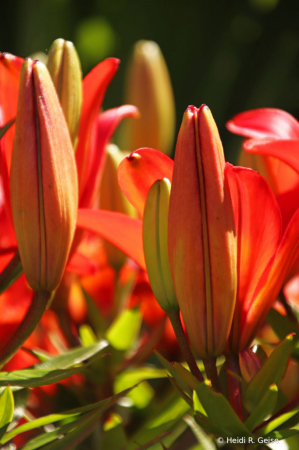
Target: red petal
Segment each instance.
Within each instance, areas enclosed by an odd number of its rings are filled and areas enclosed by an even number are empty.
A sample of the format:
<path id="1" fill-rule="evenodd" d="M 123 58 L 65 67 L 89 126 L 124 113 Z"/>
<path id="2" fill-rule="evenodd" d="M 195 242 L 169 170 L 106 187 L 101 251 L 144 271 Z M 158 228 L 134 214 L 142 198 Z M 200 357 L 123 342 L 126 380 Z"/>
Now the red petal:
<path id="1" fill-rule="evenodd" d="M 0 53 L 0 128 L 16 117 L 18 97 L 19 83 L 21 68 L 23 61 L 23 59 L 7 53 Z M 10 206 L 9 181 L 9 176 L 13 143 L 15 126 L 13 124 L 0 141 L 0 159 L 1 175 L 3 187 L 3 191 L 5 202 L 6 213 L 12 228 L 12 222 Z"/>
<path id="2" fill-rule="evenodd" d="M 299 123 L 293 116 L 282 110 L 271 108 L 262 108 L 243 112 L 233 117 L 226 125 L 228 129 L 233 133 L 243 136 L 257 139 L 270 138 L 295 139 L 299 139 Z"/>
<path id="3" fill-rule="evenodd" d="M 80 200 L 80 207 L 82 208 L 92 206 L 92 202 L 94 195 L 97 191 L 105 154 L 105 149 L 121 120 L 127 117 L 139 117 L 139 112 L 137 108 L 131 105 L 124 105 L 122 106 L 108 110 L 99 115 L 96 122 L 95 139 L 94 143 L 90 148 L 90 153 L 89 158 L 90 162 L 89 171 L 86 175 L 88 182 L 85 187 L 84 193 L 82 192 Z"/>
<path id="4" fill-rule="evenodd" d="M 142 217 L 147 194 L 150 188 L 155 181 L 164 178 L 168 178 L 171 182 L 172 178 L 173 168 L 173 160 L 172 160 L 161 152 L 157 150 L 145 148 L 133 152 L 121 162 L 118 171 L 118 182 L 123 192 Z"/>
<path id="5" fill-rule="evenodd" d="M 93 126 L 103 100 L 104 95 L 109 84 L 118 69 L 119 60 L 115 58 L 109 58 L 97 65 L 83 80 L 83 101 L 78 143 L 76 151 L 76 157 L 78 172 L 80 191 L 81 194 L 88 180 L 87 174 L 89 173 L 91 163 L 90 159 L 89 150 Z"/>
<path id="6" fill-rule="evenodd" d="M 261 278 L 258 285 L 251 304 L 248 304 L 248 309 L 246 313 L 246 317 L 242 329 L 240 345 L 244 347 L 248 345 L 255 335 L 256 331 L 265 319 L 268 312 L 284 283 L 291 269 L 298 259 L 299 255 L 299 208 L 292 218 L 284 234 L 275 257 L 274 262 L 269 273 L 266 272 Z"/>
<path id="7" fill-rule="evenodd" d="M 84 276 L 94 275 L 96 272 L 98 268 L 97 264 L 89 258 L 80 252 L 76 251 L 71 257 L 67 265 L 66 270 L 73 273 L 76 273 L 77 275 Z"/>
<path id="8" fill-rule="evenodd" d="M 299 183 L 297 183 L 296 187 L 293 189 L 289 191 L 283 193 L 275 197 L 280 208 L 282 216 L 283 230 L 285 230 L 293 215 L 299 207 Z M 298 174 L 297 177 L 298 179 Z"/>
<path id="9" fill-rule="evenodd" d="M 117 247 L 138 264 L 141 268 L 145 269 L 145 264 L 143 251 L 142 230 L 142 221 L 137 219 L 132 218 L 123 214 L 109 211 L 85 209 L 78 209 L 77 227 L 96 233 Z"/>
<path id="10" fill-rule="evenodd" d="M 273 156 L 286 163 L 298 173 L 299 173 L 299 139 L 281 140 L 258 140 L 252 139 L 244 143 L 245 150 L 251 153 L 255 153 L 269 156 Z"/>
<path id="11" fill-rule="evenodd" d="M 279 208 L 274 195 L 265 179 L 255 172 L 250 169 L 235 167 L 226 163 L 226 174 L 232 200 L 234 212 L 238 252 L 238 300 L 235 312 L 232 333 L 232 346 L 238 346 L 242 316 L 248 309 L 248 305 L 252 298 L 259 280 L 275 254 L 281 237 L 281 216 Z"/>

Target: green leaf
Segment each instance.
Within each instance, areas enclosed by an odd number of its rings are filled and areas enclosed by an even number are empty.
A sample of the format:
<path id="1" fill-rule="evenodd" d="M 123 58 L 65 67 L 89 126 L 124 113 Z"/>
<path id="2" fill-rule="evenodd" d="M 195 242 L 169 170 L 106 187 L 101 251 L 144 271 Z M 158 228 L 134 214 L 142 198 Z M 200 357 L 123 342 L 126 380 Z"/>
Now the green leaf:
<path id="1" fill-rule="evenodd" d="M 103 338 L 104 336 L 104 331 L 106 328 L 106 322 L 99 312 L 99 308 L 96 305 L 94 301 L 84 289 L 82 289 L 85 299 L 87 307 L 87 311 L 89 322 L 91 323 L 92 327 L 95 331 L 98 338 Z"/>
<path id="2" fill-rule="evenodd" d="M 72 368 L 68 369 L 61 369 L 56 370 L 51 369 L 47 370 L 31 369 L 26 369 L 10 372 L 0 372 L 0 386 L 9 386 L 36 387 L 55 383 L 72 375 L 83 371 L 90 365 L 94 362 L 91 361 L 79 367 Z M 101 357 L 106 356 L 102 355 Z"/>
<path id="3" fill-rule="evenodd" d="M 109 418 L 105 423 L 103 428 L 104 432 L 101 444 L 101 450 L 123 450 L 126 445 L 127 445 L 127 441 L 125 433 L 122 425 L 122 421 L 121 417 L 117 414 L 111 414 Z"/>
<path id="4" fill-rule="evenodd" d="M 82 415 L 76 420 L 74 420 L 60 427 L 59 427 L 52 431 L 44 433 L 34 438 L 25 444 L 22 448 L 22 450 L 35 450 L 42 447 L 47 444 L 54 441 L 59 438 L 63 435 L 75 429 L 83 423 L 85 423 L 86 419 L 93 416 L 94 412 Z"/>
<path id="5" fill-rule="evenodd" d="M 50 443 L 44 447 L 43 445 L 43 450 L 70 450 L 82 442 L 93 430 L 97 423 L 99 415 L 103 412 L 97 411 L 89 414 L 87 418 L 80 420 L 80 425 L 76 424 L 78 425 L 72 431 L 65 435 L 60 439 Z"/>
<path id="6" fill-rule="evenodd" d="M 223 436 L 236 437 L 247 437 L 252 436 L 250 432 L 243 422 L 239 418 L 226 399 L 223 395 L 215 392 L 210 387 L 210 382 L 207 380 L 198 385 L 196 390 L 199 400 L 207 414 L 209 419 L 215 426 L 221 430 Z"/>
<path id="7" fill-rule="evenodd" d="M 24 432 L 31 430 L 53 423 L 67 420 L 69 421 L 73 419 L 76 420 L 76 416 L 79 416 L 89 412 L 97 412 L 102 413 L 108 409 L 118 401 L 122 397 L 127 395 L 135 386 L 125 390 L 111 397 L 98 402 L 93 404 L 88 405 L 71 410 L 66 411 L 62 413 L 57 414 L 53 414 L 33 420 L 14 429 L 9 432 L 1 439 L 0 443 L 4 444 L 10 440 L 14 437 Z"/>
<path id="8" fill-rule="evenodd" d="M 295 435 L 299 433 L 299 430 L 293 429 L 289 429 L 291 430 L 284 430 L 274 431 L 266 436 L 267 439 L 269 439 L 269 443 L 271 443 L 271 439 L 275 439 L 282 440 Z"/>
<path id="9" fill-rule="evenodd" d="M 175 369 L 173 365 L 169 362 L 161 355 L 155 349 L 154 352 L 160 362 L 175 380 L 181 388 L 184 391 L 190 396 L 188 397 L 192 397 L 192 392 L 181 378 L 178 373 Z"/>
<path id="10" fill-rule="evenodd" d="M 198 442 L 198 443 L 202 444 L 203 448 L 206 450 L 216 450 L 216 447 L 212 440 L 200 427 L 190 415 L 186 415 L 184 418 L 185 421 L 189 426 L 193 432 Z"/>
<path id="11" fill-rule="evenodd" d="M 288 335 L 292 333 L 297 333 L 295 334 L 299 335 L 299 325 L 294 322 L 293 322 L 286 316 L 281 315 L 278 311 L 272 308 L 269 312 L 267 316 L 266 320 L 277 335 L 278 336 L 280 340 L 282 340 Z"/>
<path id="12" fill-rule="evenodd" d="M 1 439 L 13 418 L 14 406 L 14 400 L 12 392 L 10 388 L 11 387 L 7 387 L 2 394 L 0 398 L 0 439 Z"/>
<path id="13" fill-rule="evenodd" d="M 85 324 L 83 324 L 83 325 L 79 327 L 79 335 L 83 345 L 84 346 L 86 347 L 92 345 L 96 343 L 97 339 L 92 329 L 89 325 Z"/>
<path id="14" fill-rule="evenodd" d="M 135 342 L 137 338 L 140 328 L 142 320 L 142 316 L 139 310 L 135 308 L 131 309 L 127 309 L 115 320 L 106 333 L 106 337 L 110 344 L 116 349 L 121 351 L 125 351 L 131 348 Z"/>
<path id="15" fill-rule="evenodd" d="M 80 363 L 83 361 L 92 357 L 108 346 L 108 343 L 105 339 L 87 347 L 81 347 L 67 351 L 67 352 L 37 364 L 33 367 L 36 369 L 65 369 Z"/>
<path id="16" fill-rule="evenodd" d="M 299 410 L 299 406 L 298 406 L 293 410 L 285 413 L 274 419 L 269 421 L 264 427 L 259 430 L 258 429 L 258 434 L 262 436 L 267 435 L 274 430 L 283 425 L 288 427 L 288 421 L 298 414 Z"/>
<path id="17" fill-rule="evenodd" d="M 144 366 L 140 368 L 127 370 L 119 374 L 116 379 L 114 385 L 114 392 L 117 393 L 123 390 L 128 388 L 133 385 L 143 382 L 131 392 L 128 395 L 131 399 L 137 408 L 142 409 L 146 407 L 152 399 L 154 395 L 152 387 L 144 381 L 150 379 L 165 378 L 166 376 L 164 370 Z"/>
<path id="18" fill-rule="evenodd" d="M 135 441 L 134 441 L 138 446 L 136 450 L 139 448 L 139 449 L 146 450 L 151 448 L 154 444 L 159 443 L 162 438 L 170 434 L 170 432 L 166 432 L 162 434 L 161 434 L 145 444 L 142 444 L 142 445 Z"/>
<path id="19" fill-rule="evenodd" d="M 253 411 L 267 391 L 270 385 L 273 384 L 279 385 L 280 382 L 286 370 L 293 343 L 293 335 L 288 335 L 273 351 L 265 363 L 249 383 L 245 391 L 243 402 L 246 408 L 249 412 Z"/>
<path id="20" fill-rule="evenodd" d="M 268 390 L 254 409 L 248 418 L 246 419 L 245 424 L 250 431 L 252 431 L 256 427 L 272 413 L 276 405 L 278 394 L 278 389 L 276 384 L 269 386 Z"/>
<path id="21" fill-rule="evenodd" d="M 8 130 L 15 122 L 15 118 L 13 119 L 6 124 L 4 126 L 0 127 L 0 139 L 2 139 L 2 138 Z"/>

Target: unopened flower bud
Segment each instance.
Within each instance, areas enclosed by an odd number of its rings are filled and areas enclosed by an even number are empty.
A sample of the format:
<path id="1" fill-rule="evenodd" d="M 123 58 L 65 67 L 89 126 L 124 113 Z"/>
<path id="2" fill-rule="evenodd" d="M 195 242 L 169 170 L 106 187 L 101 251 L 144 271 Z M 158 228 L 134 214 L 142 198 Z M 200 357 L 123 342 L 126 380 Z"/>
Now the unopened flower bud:
<path id="1" fill-rule="evenodd" d="M 169 201 L 171 185 L 168 179 L 164 178 L 155 182 L 151 188 L 148 194 L 144 210 L 143 225 L 143 243 L 146 266 L 151 286 L 154 294 L 161 308 L 167 312 L 175 310 L 179 310 L 179 308 L 173 284 L 169 265 L 167 239 L 168 233 L 168 217 Z"/>
<path id="2" fill-rule="evenodd" d="M 221 355 L 225 347 L 232 321 L 236 299 L 237 285 L 237 253 L 233 210 L 229 191 L 225 179 L 224 170 L 225 164 L 223 150 L 216 124 L 208 107 L 203 104 L 199 109 L 191 106 L 185 112 L 177 141 L 169 209 L 168 234 L 169 260 L 176 293 L 189 338 L 195 349 L 202 358 Z"/>
<path id="3" fill-rule="evenodd" d="M 82 103 L 82 74 L 80 61 L 75 48 L 72 42 L 61 39 L 56 39 L 49 50 L 47 66 L 51 76 L 61 104 L 69 130 L 74 149 L 75 148 L 77 141 L 79 129 Z"/>
<path id="4" fill-rule="evenodd" d="M 150 147 L 161 151 L 166 154 L 171 153 L 175 129 L 175 109 L 173 93 L 170 78 L 167 67 L 159 46 L 154 41 L 138 41 L 135 46 L 128 73 L 126 95 L 126 103 L 136 105 L 140 111 L 141 117 L 136 121 L 128 121 L 126 124 L 123 147 L 133 151 L 141 147 Z"/>
<path id="5" fill-rule="evenodd" d="M 247 348 L 245 348 L 240 351 L 239 356 L 239 360 L 241 373 L 244 380 L 248 383 L 249 383 L 256 374 L 261 368 L 262 364 L 259 358 L 256 353 L 254 353 L 251 349 Z"/>
<path id="6" fill-rule="evenodd" d="M 35 290 L 53 291 L 59 283 L 64 270 L 75 230 L 78 204 L 78 196 L 77 175 L 73 149 L 64 116 L 50 76 L 46 67 L 40 62 L 27 59 L 23 65 L 21 74 L 18 107 L 13 155 L 12 156 L 10 183 L 12 211 L 14 224 L 21 261 L 29 284 Z"/>
<path id="7" fill-rule="evenodd" d="M 124 195 L 119 187 L 117 177 L 117 170 L 120 163 L 126 155 L 118 149 L 117 145 L 111 144 L 106 147 L 106 159 L 101 181 L 100 192 L 100 208 L 106 210 L 118 212 L 131 216 L 136 214 L 134 208 Z M 106 241 L 104 241 L 104 247 L 105 247 L 109 263 L 112 266 L 117 270 L 121 268 L 127 259 L 126 255 L 113 245 Z"/>

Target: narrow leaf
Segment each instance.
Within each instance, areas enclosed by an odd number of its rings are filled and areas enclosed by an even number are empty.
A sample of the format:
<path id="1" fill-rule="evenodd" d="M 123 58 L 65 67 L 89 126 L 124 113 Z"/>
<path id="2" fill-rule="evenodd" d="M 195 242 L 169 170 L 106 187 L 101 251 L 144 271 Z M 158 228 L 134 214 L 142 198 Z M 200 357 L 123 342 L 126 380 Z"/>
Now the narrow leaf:
<path id="1" fill-rule="evenodd" d="M 123 351 L 130 349 L 135 341 L 138 335 L 140 329 L 142 318 L 140 311 L 134 308 L 125 310 L 114 322 L 110 327 L 106 333 L 106 337 L 109 342 L 115 349 Z"/>
<path id="2" fill-rule="evenodd" d="M 210 383 L 208 380 L 199 384 L 196 390 L 199 399 L 211 422 L 222 431 L 223 435 L 235 437 L 240 436 L 249 437 L 251 434 L 247 427 L 241 421 L 224 396 L 211 390 L 209 385 Z"/>
<path id="3" fill-rule="evenodd" d="M 273 412 L 277 401 L 278 391 L 278 387 L 274 384 L 269 387 L 267 391 L 245 422 L 245 424 L 250 431 L 251 431 L 256 427 Z"/>
<path id="4" fill-rule="evenodd" d="M 285 372 L 288 362 L 292 347 L 293 339 L 293 335 L 289 335 L 279 344 L 271 354 L 266 362 L 253 378 L 246 389 L 244 396 L 244 405 L 250 413 L 259 403 L 271 384 L 279 385 L 280 382 Z"/>
<path id="5" fill-rule="evenodd" d="M 5 432 L 13 417 L 14 407 L 14 400 L 12 392 L 10 388 L 11 387 L 7 387 L 2 394 L 0 398 L 0 439 L 1 439 Z"/>

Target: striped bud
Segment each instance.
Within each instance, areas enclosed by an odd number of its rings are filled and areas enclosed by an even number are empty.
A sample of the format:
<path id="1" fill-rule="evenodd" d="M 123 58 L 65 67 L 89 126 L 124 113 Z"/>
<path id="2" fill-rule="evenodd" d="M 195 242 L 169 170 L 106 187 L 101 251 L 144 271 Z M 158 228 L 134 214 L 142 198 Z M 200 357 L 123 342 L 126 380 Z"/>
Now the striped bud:
<path id="1" fill-rule="evenodd" d="M 169 209 L 169 220 L 168 237 L 170 267 L 177 297 L 189 338 L 195 349 L 202 358 L 221 355 L 225 347 L 232 321 L 236 299 L 237 281 L 237 268 L 234 218 L 230 195 L 225 181 L 224 170 L 225 165 L 223 149 L 217 128 L 209 108 L 203 104 L 199 109 L 191 106 L 185 112 L 177 141 Z"/>
<path id="2" fill-rule="evenodd" d="M 127 121 L 125 131 L 124 141 L 122 147 L 133 151 L 141 147 L 149 147 L 157 149 L 168 155 L 171 153 L 174 139 L 175 127 L 175 109 L 173 92 L 170 78 L 166 63 L 159 47 L 154 41 L 138 41 L 135 46 L 128 72 L 126 92 L 126 103 L 134 105 L 139 109 L 141 116 L 137 121 Z"/>
<path id="3" fill-rule="evenodd" d="M 22 66 L 13 154 L 12 156 L 10 182 L 11 200 L 13 219 L 21 261 L 29 284 L 35 290 L 53 291 L 59 283 L 64 270 L 75 230 L 78 204 L 78 196 L 77 175 L 73 149 L 64 116 L 50 76 L 46 67 L 40 62 L 27 59 Z"/>
<path id="4" fill-rule="evenodd" d="M 168 255 L 167 240 L 168 231 L 167 230 L 169 201 L 171 185 L 168 179 L 164 179 L 155 181 L 148 194 L 144 210 L 143 223 L 143 243 L 146 266 L 151 286 L 154 294 L 161 308 L 165 311 L 179 310 L 170 270 Z"/>
<path id="5" fill-rule="evenodd" d="M 47 66 L 51 76 L 61 104 L 69 130 L 73 147 L 76 147 L 79 129 L 82 103 L 82 74 L 80 61 L 75 48 L 72 42 L 61 39 L 56 39 L 49 50 Z"/>

